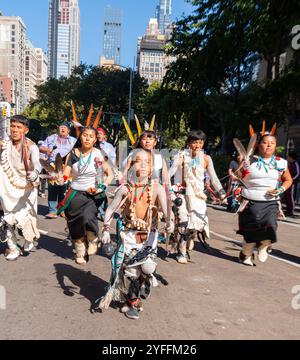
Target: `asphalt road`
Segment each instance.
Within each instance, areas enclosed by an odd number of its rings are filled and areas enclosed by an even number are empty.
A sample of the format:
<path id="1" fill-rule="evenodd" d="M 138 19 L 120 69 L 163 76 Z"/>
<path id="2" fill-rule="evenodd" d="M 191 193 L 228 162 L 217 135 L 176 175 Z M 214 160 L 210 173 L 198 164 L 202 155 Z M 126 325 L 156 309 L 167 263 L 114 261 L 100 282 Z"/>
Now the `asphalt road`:
<path id="1" fill-rule="evenodd" d="M 102 313 L 91 313 L 90 308 L 96 299 L 102 296 L 110 274 L 110 260 L 98 253 L 84 268 L 74 263 L 71 243 L 65 237 L 65 219 L 47 220 L 41 215 L 47 212 L 46 203 L 43 199 L 39 208 L 39 228 L 44 231 L 37 249 L 27 257 L 21 257 L 15 262 L 7 262 L 3 255 L 3 245 L 0 249 L 0 292 L 6 289 L 6 309 L 0 309 L 0 339 L 131 339 L 169 339 L 300 339 L 300 250 L 299 223 L 279 223 L 279 242 L 275 244 L 272 255 L 265 264 L 257 262 L 257 267 L 251 268 L 239 264 L 237 258 L 240 248 L 241 237 L 235 234 L 238 219 L 234 215 L 218 209 L 209 208 L 209 215 L 211 232 L 210 251 L 205 250 L 197 242 L 188 265 L 179 265 L 172 256 L 166 260 L 160 259 L 157 271 L 168 280 L 169 285 L 156 287 L 147 301 L 138 321 L 130 320 L 113 307 Z M 163 245 L 158 254 L 163 258 L 165 253 Z M 298 295 L 291 292 L 298 291 Z"/>

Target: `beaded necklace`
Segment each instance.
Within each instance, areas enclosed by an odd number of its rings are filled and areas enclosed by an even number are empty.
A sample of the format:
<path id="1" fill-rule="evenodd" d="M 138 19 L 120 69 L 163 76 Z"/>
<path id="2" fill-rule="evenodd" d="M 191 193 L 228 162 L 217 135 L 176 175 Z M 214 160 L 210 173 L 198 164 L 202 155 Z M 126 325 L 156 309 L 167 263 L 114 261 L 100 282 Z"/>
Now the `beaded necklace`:
<path id="1" fill-rule="evenodd" d="M 131 222 L 127 224 L 127 228 L 131 228 L 139 230 L 148 230 L 151 226 L 152 219 L 151 218 L 151 203 L 153 196 L 153 184 L 151 180 L 150 179 L 150 183 L 148 183 L 143 186 L 142 193 L 138 200 L 137 188 L 139 187 L 137 183 L 134 186 L 134 196 L 132 197 L 129 209 L 130 211 L 129 217 Z M 141 201 L 142 197 L 147 190 L 147 200 L 148 206 L 146 218 L 146 221 L 142 219 L 137 218 L 135 208 L 136 203 L 137 205 L 137 201 Z"/>
<path id="2" fill-rule="evenodd" d="M 90 153 L 88 158 L 86 162 L 84 160 L 82 152 L 80 150 L 79 166 L 78 164 L 79 173 L 83 174 L 86 170 L 90 164 L 91 162 L 92 154 L 92 150 Z"/>
<path id="3" fill-rule="evenodd" d="M 257 167 L 260 171 L 262 168 L 263 167 L 267 174 L 268 172 L 268 170 L 272 170 L 274 169 L 280 172 L 284 170 L 283 168 L 279 168 L 276 159 L 277 158 L 273 155 L 270 160 L 271 161 L 267 162 L 260 156 L 258 159 L 257 163 Z"/>

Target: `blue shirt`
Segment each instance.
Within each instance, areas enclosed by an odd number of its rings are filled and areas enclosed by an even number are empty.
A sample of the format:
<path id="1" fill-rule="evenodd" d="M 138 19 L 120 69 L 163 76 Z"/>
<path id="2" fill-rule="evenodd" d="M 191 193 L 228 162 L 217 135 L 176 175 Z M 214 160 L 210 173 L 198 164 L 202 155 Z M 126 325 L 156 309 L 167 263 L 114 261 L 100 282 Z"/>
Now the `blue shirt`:
<path id="1" fill-rule="evenodd" d="M 50 149 L 56 148 L 49 156 L 48 161 L 50 162 L 54 162 L 57 154 L 59 153 L 63 159 L 71 150 L 72 150 L 77 140 L 73 136 L 69 136 L 65 138 L 60 137 L 57 133 L 46 138 L 42 146 L 42 147 L 46 147 Z"/>

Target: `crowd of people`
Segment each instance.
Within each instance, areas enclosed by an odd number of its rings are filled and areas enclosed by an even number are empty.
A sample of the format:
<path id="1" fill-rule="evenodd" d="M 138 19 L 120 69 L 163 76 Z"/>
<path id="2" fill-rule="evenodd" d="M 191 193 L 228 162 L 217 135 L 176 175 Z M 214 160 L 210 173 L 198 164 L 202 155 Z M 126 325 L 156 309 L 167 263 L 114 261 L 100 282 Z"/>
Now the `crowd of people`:
<path id="1" fill-rule="evenodd" d="M 206 136 L 202 130 L 188 132 L 185 149 L 179 150 L 170 168 L 162 155 L 155 151 L 159 138 L 153 128 L 140 132 L 132 150 L 120 168 L 116 170 L 116 150 L 107 140 L 107 134 L 103 128 L 88 126 L 82 127 L 77 138 L 70 136 L 70 123 L 65 122 L 60 125 L 56 134 L 50 136 L 37 146 L 28 138 L 29 122 L 24 116 L 16 115 L 11 118 L 9 140 L 0 140 L 0 195 L 2 215 L 0 226 L 1 241 L 7 243 L 6 260 L 15 260 L 24 253 L 29 253 L 40 236 L 37 226 L 37 203 L 39 185 L 41 196 L 45 196 L 45 181 L 48 181 L 48 219 L 56 219 L 59 215 L 65 218 L 74 247 L 76 264 L 84 266 L 92 255 L 96 254 L 101 243 L 106 253 L 112 255 L 112 272 L 106 295 L 99 299 L 98 306 L 102 309 L 107 309 L 112 301 L 121 303 L 120 309 L 129 319 L 138 319 L 143 306 L 142 300 L 147 298 L 161 277 L 156 272 L 158 262 L 157 250 L 161 232 L 166 239 L 167 248 L 175 250 L 178 264 L 187 264 L 196 237 L 205 244 L 210 238 L 206 189 L 221 203 L 228 203 L 229 209 L 236 208 L 239 216 L 239 228 L 237 233 L 243 236 L 244 243 L 238 260 L 246 266 L 255 266 L 253 249 L 258 248 L 258 261 L 266 262 L 272 243 L 277 242 L 277 227 L 278 213 L 282 211 L 280 198 L 285 195 L 288 214 L 293 214 L 294 210 L 299 169 L 294 152 L 289 154 L 288 161 L 276 155 L 277 141 L 275 131 L 252 134 L 247 152 L 236 138 L 237 152 L 229 167 L 230 185 L 226 192 L 217 176 L 212 159 L 204 151 Z M 113 220 L 115 213 L 119 213 L 116 226 L 117 242 L 112 246 L 111 236 Z M 108 203 L 107 188 L 114 180 L 117 184 L 112 202 Z M 20 246 L 17 240 L 17 233 L 25 239 L 24 246 Z M 159 224 L 164 224 L 164 228 L 159 230 Z M 100 219 L 103 223 L 100 231 Z"/>

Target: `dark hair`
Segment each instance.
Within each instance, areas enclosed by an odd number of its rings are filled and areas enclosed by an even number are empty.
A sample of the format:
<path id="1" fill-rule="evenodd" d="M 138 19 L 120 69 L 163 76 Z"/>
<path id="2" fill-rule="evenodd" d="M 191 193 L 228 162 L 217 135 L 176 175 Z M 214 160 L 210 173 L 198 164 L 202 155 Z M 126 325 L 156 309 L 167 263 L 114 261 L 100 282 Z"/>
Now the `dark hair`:
<path id="1" fill-rule="evenodd" d="M 190 131 L 188 134 L 186 145 L 187 143 L 187 145 L 194 141 L 201 140 L 205 141 L 206 139 L 206 134 L 201 130 L 198 130 L 194 131 Z"/>
<path id="2" fill-rule="evenodd" d="M 296 152 L 295 151 L 291 151 L 288 153 L 288 157 L 290 157 L 294 160 L 297 160 L 298 157 Z"/>
<path id="3" fill-rule="evenodd" d="M 262 135 L 259 134 L 257 142 L 259 144 L 262 142 L 265 137 L 269 137 L 271 136 L 275 138 L 277 142 L 277 138 L 276 135 L 274 135 L 270 133 L 264 133 L 266 134 Z"/>
<path id="4" fill-rule="evenodd" d="M 151 130 L 146 130 L 144 131 L 143 131 L 141 135 L 138 139 L 136 143 L 136 144 L 135 148 L 138 149 L 140 148 L 143 149 L 140 143 L 141 140 L 143 136 L 147 135 L 151 135 L 155 137 L 156 141 L 158 140 L 158 137 L 156 132 Z"/>
<path id="5" fill-rule="evenodd" d="M 96 139 L 97 139 L 97 130 L 94 128 L 90 126 L 86 127 L 81 127 L 80 129 L 80 133 L 78 138 L 74 146 L 74 148 L 80 148 L 82 146 L 81 139 L 80 140 L 82 133 L 83 135 L 83 132 L 87 130 L 91 130 L 94 131 Z"/>
<path id="6" fill-rule="evenodd" d="M 30 124 L 28 119 L 25 117 L 21 115 L 15 115 L 11 117 L 10 122 L 16 122 L 20 123 L 29 128 L 29 124 Z"/>

